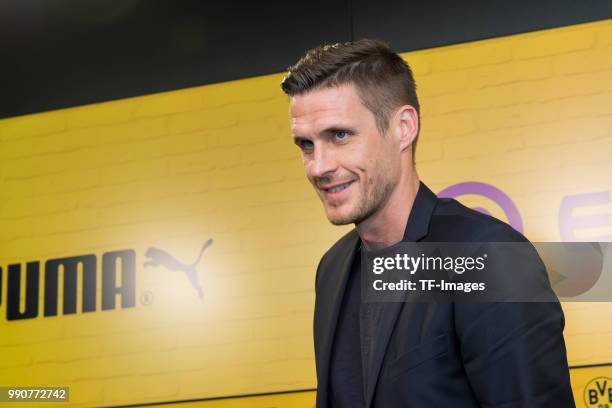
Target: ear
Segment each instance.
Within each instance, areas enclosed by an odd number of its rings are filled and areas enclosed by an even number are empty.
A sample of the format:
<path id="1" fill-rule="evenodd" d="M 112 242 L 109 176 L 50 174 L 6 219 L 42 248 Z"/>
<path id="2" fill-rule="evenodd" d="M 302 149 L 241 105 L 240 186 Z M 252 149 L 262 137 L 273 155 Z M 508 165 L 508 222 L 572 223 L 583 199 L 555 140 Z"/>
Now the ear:
<path id="1" fill-rule="evenodd" d="M 399 140 L 399 144 L 401 151 L 403 151 L 409 148 L 416 137 L 418 133 L 419 125 L 418 115 L 415 108 L 410 105 L 404 105 L 396 110 L 396 127 Z"/>

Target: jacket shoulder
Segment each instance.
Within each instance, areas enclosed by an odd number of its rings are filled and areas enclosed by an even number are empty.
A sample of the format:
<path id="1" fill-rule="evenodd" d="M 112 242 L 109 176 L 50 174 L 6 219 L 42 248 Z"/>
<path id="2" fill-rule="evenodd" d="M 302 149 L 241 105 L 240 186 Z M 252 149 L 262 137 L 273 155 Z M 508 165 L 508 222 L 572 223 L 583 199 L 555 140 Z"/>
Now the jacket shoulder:
<path id="1" fill-rule="evenodd" d="M 327 250 L 323 256 L 323 258 L 327 257 L 331 257 L 336 254 L 343 253 L 347 250 L 352 248 L 356 243 L 359 238 L 358 234 L 355 228 L 351 230 L 339 239 Z"/>
<path id="2" fill-rule="evenodd" d="M 431 219 L 428 237 L 429 241 L 437 240 L 441 241 L 504 242 L 523 242 L 528 241 L 524 235 L 506 223 L 490 215 L 482 213 L 467 207 L 454 199 L 448 198 L 439 199 Z"/>
<path id="3" fill-rule="evenodd" d="M 321 258 L 318 265 L 315 280 L 315 290 L 318 286 L 318 282 L 320 278 L 321 270 L 325 270 L 329 264 L 331 262 L 337 257 L 350 251 L 359 239 L 357 231 L 353 227 L 353 229 L 340 238 L 340 239 L 325 252 Z"/>

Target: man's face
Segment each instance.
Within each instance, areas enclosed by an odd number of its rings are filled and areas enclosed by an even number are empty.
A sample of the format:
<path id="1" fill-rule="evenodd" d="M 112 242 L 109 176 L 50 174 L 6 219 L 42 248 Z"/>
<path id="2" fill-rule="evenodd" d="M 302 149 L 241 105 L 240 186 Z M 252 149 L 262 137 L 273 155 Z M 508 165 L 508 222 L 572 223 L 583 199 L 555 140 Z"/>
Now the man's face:
<path id="1" fill-rule="evenodd" d="M 395 138 L 381 135 L 377 127 L 374 115 L 362 103 L 353 84 L 320 89 L 292 97 L 290 102 L 291 124 L 294 141 L 302 151 L 303 162 L 307 177 L 317 192 L 324 206 L 327 216 L 331 223 L 338 225 L 353 223 L 358 224 L 376 213 L 384 204 L 398 182 L 401 170 L 398 143 Z"/>

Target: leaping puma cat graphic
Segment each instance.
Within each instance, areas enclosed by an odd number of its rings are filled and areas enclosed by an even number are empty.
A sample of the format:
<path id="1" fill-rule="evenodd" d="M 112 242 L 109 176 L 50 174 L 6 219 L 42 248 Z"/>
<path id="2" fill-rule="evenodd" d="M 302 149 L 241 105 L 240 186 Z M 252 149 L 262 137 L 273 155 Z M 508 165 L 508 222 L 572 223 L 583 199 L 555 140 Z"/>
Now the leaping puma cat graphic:
<path id="1" fill-rule="evenodd" d="M 191 264 L 185 264 L 181 262 L 164 250 L 154 247 L 149 247 L 144 255 L 148 258 L 145 262 L 143 266 L 163 266 L 170 270 L 179 270 L 185 272 L 189 281 L 196 289 L 200 298 L 203 299 L 203 291 L 198 281 L 198 276 L 196 266 L 199 262 L 205 250 L 213 243 L 213 239 L 209 239 L 203 245 L 195 261 Z"/>

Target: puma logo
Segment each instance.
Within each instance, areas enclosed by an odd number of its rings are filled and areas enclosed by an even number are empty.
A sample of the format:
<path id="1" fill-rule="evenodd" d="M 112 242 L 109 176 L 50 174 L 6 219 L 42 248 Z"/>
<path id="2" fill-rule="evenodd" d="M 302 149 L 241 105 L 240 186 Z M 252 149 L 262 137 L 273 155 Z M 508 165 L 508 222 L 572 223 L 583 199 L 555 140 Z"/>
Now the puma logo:
<path id="1" fill-rule="evenodd" d="M 170 270 L 176 270 L 185 272 L 190 283 L 197 291 L 200 298 L 203 299 L 203 290 L 199 284 L 196 266 L 199 262 L 205 250 L 213 243 L 213 239 L 209 239 L 203 245 L 195 261 L 191 264 L 185 264 L 181 262 L 164 250 L 154 247 L 149 247 L 144 255 L 148 258 L 145 262 L 143 266 L 163 266 Z"/>

